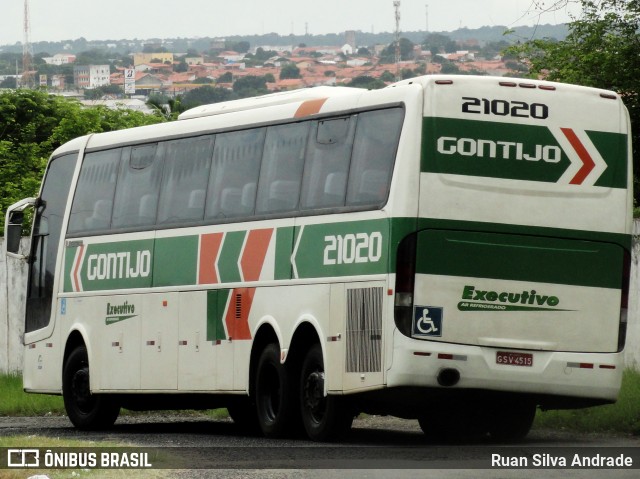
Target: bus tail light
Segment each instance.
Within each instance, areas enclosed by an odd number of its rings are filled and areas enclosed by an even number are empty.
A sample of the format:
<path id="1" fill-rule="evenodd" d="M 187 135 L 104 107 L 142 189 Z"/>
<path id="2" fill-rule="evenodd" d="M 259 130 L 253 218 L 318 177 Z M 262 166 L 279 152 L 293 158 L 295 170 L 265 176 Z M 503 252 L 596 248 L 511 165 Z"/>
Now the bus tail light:
<path id="1" fill-rule="evenodd" d="M 618 352 L 620 352 L 624 349 L 626 340 L 629 292 L 631 256 L 629 252 L 625 250 L 624 252 L 623 265 L 623 271 L 621 285 L 621 293 L 620 316 L 619 326 L 618 347 Z"/>
<path id="2" fill-rule="evenodd" d="M 415 282 L 416 248 L 416 235 L 412 234 L 403 239 L 398 246 L 396 266 L 395 304 L 394 317 L 396 325 L 401 333 L 409 337 L 411 336 L 413 313 L 413 298 Z"/>

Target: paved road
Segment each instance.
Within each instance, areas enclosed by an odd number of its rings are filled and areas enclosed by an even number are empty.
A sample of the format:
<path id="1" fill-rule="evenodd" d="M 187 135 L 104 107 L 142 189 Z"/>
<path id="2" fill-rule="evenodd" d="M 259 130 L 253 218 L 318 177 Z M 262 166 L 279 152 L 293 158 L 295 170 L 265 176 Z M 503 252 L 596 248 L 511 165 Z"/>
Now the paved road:
<path id="1" fill-rule="evenodd" d="M 165 477 L 277 478 L 296 477 L 345 479 L 349 477 L 368 478 L 396 477 L 413 479 L 417 477 L 468 478 L 584 478 L 640 478 L 640 469 L 593 470 L 575 469 L 487 469 L 493 453 L 505 457 L 525 457 L 532 465 L 535 453 L 540 457 L 559 457 L 568 452 L 589 456 L 619 453 L 618 448 L 631 455 L 640 467 L 640 437 L 608 435 L 582 435 L 564 432 L 533 430 L 523 443 L 507 446 L 484 441 L 456 445 L 427 442 L 416 422 L 387 417 L 369 417 L 355 421 L 352 433 L 342 444 L 319 444 L 300 439 L 272 440 L 244 434 L 229 420 L 219 420 L 198 416 L 151 415 L 120 416 L 113 430 L 101 432 L 83 432 L 74 429 L 65 417 L 23 418 L 0 418 L 0 436 L 31 435 L 101 442 L 106 441 L 163 449 L 159 462 L 168 462 L 173 467 L 187 468 L 195 462 L 202 470 L 162 471 Z"/>

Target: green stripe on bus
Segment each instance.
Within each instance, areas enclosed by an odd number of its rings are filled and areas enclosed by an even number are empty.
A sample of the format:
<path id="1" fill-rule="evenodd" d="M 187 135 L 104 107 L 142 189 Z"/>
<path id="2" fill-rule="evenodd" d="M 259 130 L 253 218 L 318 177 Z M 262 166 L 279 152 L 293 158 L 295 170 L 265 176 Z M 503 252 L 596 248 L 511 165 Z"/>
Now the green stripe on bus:
<path id="1" fill-rule="evenodd" d="M 195 236 L 189 236 L 155 239 L 154 269 L 153 286 L 157 287 L 166 286 L 192 285 L 196 283 L 199 237 Z"/>
<path id="2" fill-rule="evenodd" d="M 282 227 L 277 229 L 276 234 L 276 250 L 275 255 L 274 278 L 276 280 L 287 280 L 292 278 L 292 269 L 291 256 L 293 248 L 293 243 L 294 227 Z"/>
<path id="3" fill-rule="evenodd" d="M 627 135 L 602 132 L 588 131 L 587 133 L 594 145 L 602 155 L 607 163 L 607 168 L 594 185 L 603 187 L 610 186 L 616 188 L 627 188 L 628 170 L 627 166 L 628 146 L 628 140 Z"/>
<path id="4" fill-rule="evenodd" d="M 389 219 L 384 219 L 308 225 L 303 228 L 296 228 L 296 251 L 293 259 L 298 278 L 312 278 L 383 274 L 388 271 L 389 239 Z"/>
<path id="5" fill-rule="evenodd" d="M 529 236 L 444 230 L 426 230 L 418 233 L 416 270 L 418 274 L 498 279 L 604 288 L 620 288 L 623 272 L 623 249 L 615 244 Z"/>
<path id="6" fill-rule="evenodd" d="M 224 283 L 235 282 L 240 282 L 242 278 L 240 272 L 238 265 L 242 248 L 247 231 L 230 232 L 225 234 L 224 240 L 219 257 L 218 263 L 220 282 Z"/>
<path id="7" fill-rule="evenodd" d="M 81 270 L 80 277 L 83 291 L 93 291 L 138 288 L 148 288 L 152 286 L 153 270 L 153 239 L 145 239 L 119 242 L 87 245 Z"/>
<path id="8" fill-rule="evenodd" d="M 418 218 L 418 230 L 431 229 L 454 230 L 502 233 L 516 235 L 537 236 L 546 237 L 599 242 L 616 244 L 630 252 L 632 247 L 632 238 L 631 234 L 608 232 L 556 228 L 500 223 L 480 222 L 442 219 Z"/>
<path id="9" fill-rule="evenodd" d="M 421 172 L 427 172 L 557 183 L 571 165 L 571 160 L 550 129 L 544 126 L 432 117 L 426 117 L 423 122 L 423 130 Z M 623 134 L 587 131 L 585 133 L 607 165 L 605 170 L 596 181 L 595 186 L 627 188 L 627 136 Z M 557 134 L 562 135 L 559 128 Z"/>
<path id="10" fill-rule="evenodd" d="M 207 291 L 207 325 L 206 340 L 211 341 L 226 340 L 227 338 L 224 326 L 225 309 L 229 296 L 231 290 L 213 290 Z"/>

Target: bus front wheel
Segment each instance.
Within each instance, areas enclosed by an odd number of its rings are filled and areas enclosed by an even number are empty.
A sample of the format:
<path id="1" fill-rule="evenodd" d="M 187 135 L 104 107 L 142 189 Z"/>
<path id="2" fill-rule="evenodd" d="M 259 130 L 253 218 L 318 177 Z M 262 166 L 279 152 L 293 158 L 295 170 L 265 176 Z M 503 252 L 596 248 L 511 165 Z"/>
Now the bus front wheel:
<path id="1" fill-rule="evenodd" d="M 325 376 L 322 351 L 320 345 L 316 344 L 308 352 L 303 362 L 300 381 L 300 400 L 302 421 L 307 434 L 310 439 L 316 441 L 324 441 L 337 439 L 351 428 L 354 415 L 346 400 L 342 397 L 325 395 Z"/>
<path id="2" fill-rule="evenodd" d="M 279 438 L 289 435 L 293 432 L 298 418 L 295 392 L 297 389 L 295 383 L 295 377 L 285 365 L 280 362 L 280 350 L 277 344 L 271 343 L 264 348 L 257 363 L 255 397 L 258 422 L 263 433 L 266 437 Z"/>
<path id="3" fill-rule="evenodd" d="M 119 414 L 120 406 L 109 395 L 98 395 L 92 394 L 90 388 L 89 365 L 86 347 L 80 346 L 71 352 L 65 363 L 63 371 L 63 398 L 66 411 L 69 418 L 73 425 L 79 429 L 92 430 L 108 428 L 113 425 Z"/>

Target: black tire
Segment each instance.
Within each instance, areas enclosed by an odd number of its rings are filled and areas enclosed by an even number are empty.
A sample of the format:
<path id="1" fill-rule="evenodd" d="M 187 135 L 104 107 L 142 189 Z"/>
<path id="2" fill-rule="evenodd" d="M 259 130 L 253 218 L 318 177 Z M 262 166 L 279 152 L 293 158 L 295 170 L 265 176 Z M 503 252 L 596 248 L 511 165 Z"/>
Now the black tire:
<path id="1" fill-rule="evenodd" d="M 256 411 L 256 407 L 253 401 L 248 397 L 238 397 L 233 399 L 233 402 L 228 405 L 227 408 L 229 415 L 233 421 L 243 433 L 251 434 L 252 435 L 260 433 L 261 430 Z"/>
<path id="2" fill-rule="evenodd" d="M 272 343 L 267 345 L 261 354 L 257 365 L 255 395 L 257 417 L 261 430 L 266 437 L 275 438 L 281 438 L 293 434 L 299 421 L 299 407 L 297 401 L 297 391 L 295 375 L 291 374 L 290 368 L 280 363 L 280 349 L 276 344 Z"/>
<path id="3" fill-rule="evenodd" d="M 307 435 L 311 440 L 320 442 L 338 439 L 350 430 L 354 417 L 353 410 L 349 406 L 348 402 L 344 397 L 330 395 L 324 396 L 324 367 L 322 351 L 319 344 L 315 344 L 308 352 L 303 362 L 300 379 L 300 403 L 302 422 Z"/>
<path id="4" fill-rule="evenodd" d="M 117 418 L 120 410 L 120 405 L 109 395 L 92 394 L 90 390 L 88 353 L 85 346 L 80 346 L 72 351 L 64 364 L 63 373 L 63 398 L 66 411 L 70 420 L 75 427 L 85 430 L 92 430 L 105 429 L 111 427 Z"/>
<path id="5" fill-rule="evenodd" d="M 501 407 L 494 410 L 492 420 L 489 426 L 489 434 L 493 440 L 501 442 L 515 442 L 521 440 L 526 437 L 530 430 L 534 420 L 536 412 L 536 407 L 535 403 L 529 401 L 511 402 L 503 403 Z"/>
<path id="6" fill-rule="evenodd" d="M 427 439 L 433 442 L 456 444 L 462 443 L 477 442 L 485 438 L 488 432 L 488 418 L 485 411 L 482 408 L 452 400 L 448 405 L 442 404 L 434 405 L 431 409 L 437 413 L 418 418 L 419 424 Z"/>

